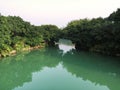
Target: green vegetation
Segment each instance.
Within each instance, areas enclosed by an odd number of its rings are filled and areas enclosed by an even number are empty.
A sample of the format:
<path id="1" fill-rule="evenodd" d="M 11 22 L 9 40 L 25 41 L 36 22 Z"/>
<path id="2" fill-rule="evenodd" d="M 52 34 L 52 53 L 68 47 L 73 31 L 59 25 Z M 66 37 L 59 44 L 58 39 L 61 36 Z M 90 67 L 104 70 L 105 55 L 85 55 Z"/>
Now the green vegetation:
<path id="1" fill-rule="evenodd" d="M 32 25 L 28 22 L 23 21 L 20 17 L 13 16 L 9 16 L 5 17 L 6 16 L 0 16 L 0 56 L 5 57 L 5 56 L 9 56 L 10 52 L 14 50 L 19 51 L 23 50 L 22 49 L 31 47 L 40 46 L 44 45 L 45 42 L 49 42 L 49 44 L 51 40 L 53 43 L 56 39 L 57 41 L 57 35 L 56 33 L 60 31 L 57 26 L 53 25 L 49 25 L 37 26 Z"/>
<path id="2" fill-rule="evenodd" d="M 44 45 L 43 43 L 45 43 L 45 45 L 53 46 L 55 45 L 55 41 L 58 41 L 59 38 L 64 38 L 72 40 L 73 43 L 75 43 L 75 46 L 77 50 L 83 50 L 92 51 L 100 53 L 109 55 L 120 56 L 120 9 L 116 10 L 118 11 L 112 13 L 109 17 L 105 18 L 94 18 L 90 20 L 88 19 L 83 19 L 71 21 L 63 30 L 59 29 L 57 26 L 53 25 L 48 25 L 36 26 L 32 25 L 28 22 L 23 21 L 20 17 L 12 16 L 0 16 L 0 56 L 9 56 L 10 52 L 14 50 L 19 51 L 23 50 L 21 49 L 32 47 Z"/>
<path id="3" fill-rule="evenodd" d="M 82 19 L 73 21 L 69 23 L 68 23 L 67 27 L 64 28 L 63 33 L 64 38 L 72 40 L 75 45 L 77 50 L 84 50 L 98 52 L 104 54 L 118 56 L 120 56 L 120 9 L 116 10 L 118 11 L 112 13 L 109 17 L 105 18 L 96 18 L 95 20 L 95 18 L 91 20 L 87 19 Z"/>
<path id="4" fill-rule="evenodd" d="M 57 26 L 53 25 L 43 25 L 36 27 L 39 31 L 39 33 L 40 31 L 43 36 L 43 38 L 47 44 L 47 45 L 52 46 L 56 45 L 55 44 L 55 40 L 57 42 L 59 39 L 61 31 Z"/>

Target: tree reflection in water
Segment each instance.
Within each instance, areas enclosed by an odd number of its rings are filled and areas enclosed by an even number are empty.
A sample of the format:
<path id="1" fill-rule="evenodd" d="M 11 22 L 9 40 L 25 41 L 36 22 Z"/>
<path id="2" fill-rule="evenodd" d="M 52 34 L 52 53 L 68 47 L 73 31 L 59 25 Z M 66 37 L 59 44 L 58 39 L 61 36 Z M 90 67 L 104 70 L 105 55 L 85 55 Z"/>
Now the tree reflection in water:
<path id="1" fill-rule="evenodd" d="M 65 82 L 68 80 L 66 75 L 73 75 L 70 77 L 78 78 L 76 79 L 80 80 L 93 83 L 96 86 L 107 86 L 103 88 L 107 88 L 104 90 L 120 90 L 120 84 L 119 86 L 120 80 L 120 69 L 119 71 L 120 65 L 119 58 L 110 57 L 104 56 L 102 56 L 88 52 L 77 52 L 73 49 L 68 52 L 64 53 L 64 56 L 62 50 L 59 50 L 58 46 L 57 46 L 53 48 L 48 48 L 37 50 L 31 51 L 33 52 L 20 53 L 15 56 L 5 58 L 0 61 L 0 90 L 11 90 L 15 89 L 17 90 L 17 87 L 21 87 L 24 86 L 25 83 L 31 83 L 34 78 L 33 76 L 37 73 L 41 73 L 45 71 L 43 70 L 48 70 L 46 74 L 50 75 L 51 73 L 51 78 L 53 78 L 60 81 L 60 79 L 56 76 L 54 75 L 62 75 L 64 79 L 63 78 L 61 82 Z M 59 82 L 58 86 L 65 84 L 66 83 L 60 84 Z M 49 70 L 53 70 L 54 71 L 50 73 Z M 47 88 L 47 84 L 43 83 L 42 85 L 44 84 Z M 72 79 L 70 83 L 74 82 L 74 79 L 72 82 Z M 70 86 L 65 85 L 64 86 L 68 87 Z M 57 85 L 55 83 L 55 82 L 53 84 Z M 61 71 L 61 72 L 59 71 L 60 69 Z M 99 89 L 94 89 L 97 90 Z"/>

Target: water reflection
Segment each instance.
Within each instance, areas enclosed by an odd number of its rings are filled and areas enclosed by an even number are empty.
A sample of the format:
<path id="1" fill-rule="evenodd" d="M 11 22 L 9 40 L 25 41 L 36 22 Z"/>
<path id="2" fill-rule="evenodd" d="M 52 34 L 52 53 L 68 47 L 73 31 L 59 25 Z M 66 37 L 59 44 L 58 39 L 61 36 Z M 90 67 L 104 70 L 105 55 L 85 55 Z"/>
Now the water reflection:
<path id="1" fill-rule="evenodd" d="M 63 51 L 62 53 L 64 54 L 74 49 L 75 49 L 74 43 L 73 45 L 72 42 L 69 40 L 64 39 L 60 39 L 58 45 L 59 43 L 58 47 L 59 45 L 59 49 Z"/>
<path id="2" fill-rule="evenodd" d="M 65 54 L 73 49 L 75 49 L 74 46 L 69 46 L 62 44 L 59 45 L 60 50 L 64 51 L 61 53 Z"/>
<path id="3" fill-rule="evenodd" d="M 42 69 L 41 72 L 37 72 L 33 73 L 32 80 L 33 81 L 29 83 L 25 83 L 22 87 L 18 87 L 13 90 L 26 90 L 24 89 L 33 90 L 81 90 L 79 89 L 86 90 L 108 90 L 110 89 L 106 86 L 93 83 L 92 82 L 88 80 L 84 80 L 81 78 L 76 78 L 76 76 L 74 76 L 70 73 L 68 73 L 66 69 L 63 68 L 62 64 L 58 64 L 58 66 L 52 68 L 44 67 L 43 71 Z"/>
<path id="4" fill-rule="evenodd" d="M 51 48 L 47 48 L 30 52 L 21 53 L 15 56 L 11 57 L 4 58 L 4 59 L 0 61 L 0 90 L 120 90 L 120 84 L 119 86 L 120 80 L 120 69 L 119 71 L 120 65 L 119 58 L 107 57 L 89 53 L 85 52 L 76 52 L 75 50 L 71 50 L 65 54 L 63 55 L 62 51 L 56 46 L 57 47 Z"/>

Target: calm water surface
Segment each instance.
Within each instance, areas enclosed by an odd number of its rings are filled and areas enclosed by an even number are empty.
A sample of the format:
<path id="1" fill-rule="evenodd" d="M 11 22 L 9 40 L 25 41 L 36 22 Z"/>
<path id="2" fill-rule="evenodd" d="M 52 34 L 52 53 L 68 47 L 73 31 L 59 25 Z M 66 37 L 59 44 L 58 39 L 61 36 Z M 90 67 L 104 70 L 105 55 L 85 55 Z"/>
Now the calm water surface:
<path id="1" fill-rule="evenodd" d="M 69 42 L 62 40 L 64 41 L 60 41 L 58 48 L 57 46 L 53 48 L 46 48 L 29 52 L 20 53 L 15 56 L 5 58 L 1 60 L 0 61 L 0 90 L 120 90 L 120 58 L 109 57 L 107 56 L 103 56 L 87 52 L 78 52 L 75 50 L 73 45 L 68 41 Z M 66 43 L 61 43 L 64 42 Z"/>

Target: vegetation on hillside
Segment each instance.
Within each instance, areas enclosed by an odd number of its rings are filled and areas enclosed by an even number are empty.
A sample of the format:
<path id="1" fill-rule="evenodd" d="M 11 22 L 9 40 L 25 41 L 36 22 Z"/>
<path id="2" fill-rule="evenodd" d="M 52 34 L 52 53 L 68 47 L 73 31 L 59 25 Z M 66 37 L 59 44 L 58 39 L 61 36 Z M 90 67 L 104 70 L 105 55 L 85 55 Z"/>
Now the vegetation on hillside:
<path id="1" fill-rule="evenodd" d="M 38 46 L 40 45 L 40 47 L 42 43 L 49 42 L 54 39 L 54 41 L 57 40 L 57 35 L 56 33 L 60 31 L 57 26 L 53 25 L 48 25 L 36 26 L 32 25 L 28 22 L 23 21 L 22 18 L 14 16 L 10 16 L 4 17 L 6 16 L 0 16 L 0 55 L 3 56 L 8 56 L 12 50 L 20 51 L 24 48 Z"/>
<path id="2" fill-rule="evenodd" d="M 84 50 L 98 52 L 104 54 L 118 56 L 120 56 L 120 9 L 117 9 L 117 11 L 112 13 L 109 17 L 105 18 L 94 18 L 90 20 L 91 19 L 83 19 L 71 21 L 66 27 L 61 30 L 57 26 L 53 25 L 47 25 L 35 26 L 30 24 L 29 22 L 23 21 L 23 19 L 19 17 L 15 16 L 0 16 L 0 56 L 7 56 L 11 53 L 10 52 L 14 50 L 19 51 L 23 49 L 24 48 L 30 47 L 41 46 L 43 42 L 44 43 L 50 46 L 52 45 L 53 46 L 55 41 L 58 41 L 59 38 L 64 38 L 72 40 L 73 43 L 75 43 L 75 46 L 77 50 Z"/>
<path id="3" fill-rule="evenodd" d="M 120 56 L 120 9 L 116 10 L 118 11 L 112 13 L 109 17 L 105 18 L 94 18 L 90 20 L 88 19 L 83 19 L 71 21 L 68 25 L 64 28 L 62 33 L 63 33 L 64 38 L 72 40 L 75 45 L 77 50 L 84 50 L 98 52 L 104 54 L 111 55 Z"/>

